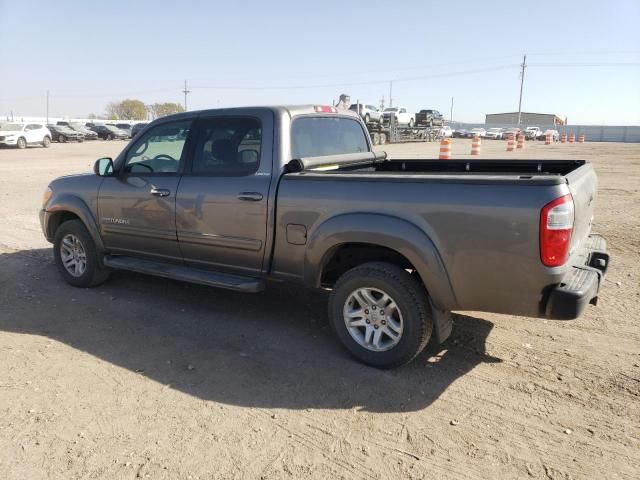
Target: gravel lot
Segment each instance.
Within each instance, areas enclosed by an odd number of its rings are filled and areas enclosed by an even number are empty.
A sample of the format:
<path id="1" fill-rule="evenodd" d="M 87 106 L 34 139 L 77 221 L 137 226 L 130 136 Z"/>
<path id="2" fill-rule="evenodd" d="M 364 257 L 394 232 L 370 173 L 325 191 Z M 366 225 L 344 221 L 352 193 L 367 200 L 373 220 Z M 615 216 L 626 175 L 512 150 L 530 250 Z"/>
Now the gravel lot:
<path id="1" fill-rule="evenodd" d="M 506 154 L 503 141 L 483 141 L 484 157 L 584 158 L 593 162 L 601 180 L 594 229 L 607 237 L 613 261 L 598 304 L 577 321 L 563 322 L 472 312 L 456 314 L 454 334 L 444 345 L 431 345 L 412 365 L 392 371 L 378 371 L 351 361 L 332 336 L 326 320 L 326 293 L 275 285 L 262 294 L 246 295 L 121 272 L 96 289 L 75 289 L 62 282 L 55 269 L 49 244 L 44 240 L 36 217 L 47 181 L 62 174 L 89 171 L 96 157 L 118 154 L 125 143 L 95 141 L 82 144 L 53 144 L 50 149 L 0 150 L 0 479 L 146 478 L 159 479 L 291 478 L 440 479 L 535 478 L 539 479 L 640 478 L 640 144 L 595 143 L 545 146 L 540 142 L 527 142 L 525 152 Z M 385 145 L 391 157 L 435 157 L 438 144 Z M 454 139 L 454 159 L 469 154 L 470 141 Z"/>

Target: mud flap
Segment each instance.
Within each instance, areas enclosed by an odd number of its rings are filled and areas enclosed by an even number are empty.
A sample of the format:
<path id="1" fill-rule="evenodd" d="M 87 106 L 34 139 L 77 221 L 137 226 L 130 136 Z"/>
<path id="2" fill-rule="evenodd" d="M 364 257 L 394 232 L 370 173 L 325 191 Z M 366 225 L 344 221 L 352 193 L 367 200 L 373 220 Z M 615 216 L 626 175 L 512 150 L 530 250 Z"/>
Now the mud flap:
<path id="1" fill-rule="evenodd" d="M 450 311 L 439 310 L 438 308 L 434 306 L 431 300 L 429 300 L 431 308 L 434 328 L 435 337 L 438 343 L 443 343 L 449 337 L 452 332 L 453 324 L 452 316 Z"/>

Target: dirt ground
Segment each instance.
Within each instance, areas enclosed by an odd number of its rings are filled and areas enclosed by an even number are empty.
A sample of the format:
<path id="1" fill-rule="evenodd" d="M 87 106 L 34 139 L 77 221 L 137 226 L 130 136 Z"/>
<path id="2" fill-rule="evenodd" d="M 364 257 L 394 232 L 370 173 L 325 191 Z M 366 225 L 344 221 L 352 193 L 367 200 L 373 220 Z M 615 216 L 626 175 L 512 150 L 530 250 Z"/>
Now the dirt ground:
<path id="1" fill-rule="evenodd" d="M 525 479 L 640 479 L 640 144 L 595 143 L 546 146 L 528 141 L 524 152 L 506 154 L 503 141 L 484 141 L 483 156 L 525 158 L 583 158 L 592 161 L 601 181 L 594 229 L 607 237 L 613 261 L 598 304 L 576 321 L 564 322 L 473 312 L 456 313 L 454 335 L 443 345 L 432 345 L 411 365 L 391 371 L 380 371 L 360 365 L 346 355 L 331 333 L 326 320 L 326 293 L 275 285 L 262 294 L 246 295 L 121 272 L 96 289 L 75 289 L 63 283 L 53 264 L 50 245 L 43 238 L 36 215 L 48 180 L 63 174 L 89 171 L 96 157 L 118 154 L 124 142 L 98 142 L 80 144 L 53 144 L 50 149 L 0 150 L 0 478 L 5 479 L 237 479 L 352 479 Z M 385 145 L 391 157 L 435 157 L 438 144 Z M 464 156 L 471 150 L 469 140 L 454 140 L 453 158 Z"/>

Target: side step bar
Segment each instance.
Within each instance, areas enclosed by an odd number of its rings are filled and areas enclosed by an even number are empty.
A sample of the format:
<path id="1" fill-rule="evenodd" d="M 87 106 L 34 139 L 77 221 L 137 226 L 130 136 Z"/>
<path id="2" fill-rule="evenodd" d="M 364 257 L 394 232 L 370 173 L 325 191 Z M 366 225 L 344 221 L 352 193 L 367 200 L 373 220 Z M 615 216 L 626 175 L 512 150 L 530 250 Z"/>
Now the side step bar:
<path id="1" fill-rule="evenodd" d="M 104 265 L 111 268 L 131 271 L 176 280 L 249 293 L 255 293 L 264 290 L 266 284 L 260 279 L 198 269 L 186 266 L 165 263 L 131 257 L 115 255 L 105 255 L 103 259 Z"/>

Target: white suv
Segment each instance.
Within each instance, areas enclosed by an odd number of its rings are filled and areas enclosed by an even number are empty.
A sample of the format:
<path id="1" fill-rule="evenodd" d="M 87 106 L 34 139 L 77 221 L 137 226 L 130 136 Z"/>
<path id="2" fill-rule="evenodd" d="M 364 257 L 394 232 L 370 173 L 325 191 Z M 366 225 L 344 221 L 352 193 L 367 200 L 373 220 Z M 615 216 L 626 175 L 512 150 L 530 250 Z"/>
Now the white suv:
<path id="1" fill-rule="evenodd" d="M 41 145 L 45 147 L 49 147 L 51 142 L 51 133 L 43 124 L 37 123 L 0 123 L 0 146 L 14 146 L 20 149 L 26 148 L 27 145 Z"/>

